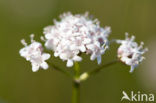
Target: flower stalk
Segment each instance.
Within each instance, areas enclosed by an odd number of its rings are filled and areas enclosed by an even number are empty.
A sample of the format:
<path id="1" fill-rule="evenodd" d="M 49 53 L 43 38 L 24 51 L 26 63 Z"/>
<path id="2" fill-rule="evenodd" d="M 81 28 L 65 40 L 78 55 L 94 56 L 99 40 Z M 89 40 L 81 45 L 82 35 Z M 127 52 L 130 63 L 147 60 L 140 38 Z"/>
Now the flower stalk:
<path id="1" fill-rule="evenodd" d="M 73 77 L 72 74 L 71 74 L 65 70 L 61 68 L 60 68 L 54 64 L 50 62 L 47 63 L 53 68 L 53 69 L 58 71 L 68 76 L 69 77 Z"/>
<path id="2" fill-rule="evenodd" d="M 73 80 L 72 85 L 72 103 L 80 103 L 80 82 L 78 82 L 75 80 Z"/>
<path id="3" fill-rule="evenodd" d="M 87 79 L 91 76 L 96 74 L 107 67 L 111 66 L 117 63 L 119 60 L 116 60 L 112 61 L 103 65 L 102 65 L 99 67 L 92 70 L 93 71 L 86 72 L 80 75 L 80 81 L 83 81 Z"/>
<path id="4" fill-rule="evenodd" d="M 74 67 L 74 80 L 72 82 L 72 103 L 80 103 L 80 83 L 79 79 L 80 75 L 80 68 L 78 62 L 75 62 Z"/>

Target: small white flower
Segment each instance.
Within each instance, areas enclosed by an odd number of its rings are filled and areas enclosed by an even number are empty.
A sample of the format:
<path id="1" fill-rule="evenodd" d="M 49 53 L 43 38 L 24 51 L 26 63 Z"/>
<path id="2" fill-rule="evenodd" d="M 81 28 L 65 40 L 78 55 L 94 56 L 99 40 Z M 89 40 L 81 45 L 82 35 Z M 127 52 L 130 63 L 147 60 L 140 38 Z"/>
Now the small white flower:
<path id="1" fill-rule="evenodd" d="M 127 65 L 131 66 L 130 72 L 133 72 L 135 68 L 135 66 L 136 68 L 141 61 L 142 63 L 142 60 L 146 57 L 141 56 L 147 51 L 147 48 L 143 49 L 143 44 L 145 43 L 141 42 L 140 46 L 135 42 L 134 41 L 135 37 L 133 35 L 130 39 L 128 36 L 128 33 L 124 34 L 126 35 L 126 39 L 124 40 L 117 40 L 117 43 L 121 44 L 119 48 L 118 49 L 117 55 L 120 60 Z"/>
<path id="2" fill-rule="evenodd" d="M 73 62 L 76 61 L 80 61 L 83 59 L 80 57 L 80 53 L 84 53 L 89 54 L 91 55 L 90 59 L 93 60 L 97 58 L 98 64 L 102 63 L 101 62 L 101 55 L 104 54 L 105 51 L 108 47 L 108 37 L 111 31 L 109 27 L 104 28 L 100 27 L 99 21 L 97 19 L 93 20 L 89 18 L 87 13 L 83 15 L 73 15 L 70 13 L 64 13 L 64 14 L 60 16 L 61 21 L 54 21 L 54 26 L 49 26 L 44 28 L 44 32 L 46 40 L 45 46 L 49 49 L 53 50 L 54 52 L 54 56 L 59 57 L 64 61 L 67 61 L 67 67 L 69 67 L 73 66 Z"/>
<path id="3" fill-rule="evenodd" d="M 20 41 L 22 42 L 22 43 L 25 47 L 23 48 L 19 51 L 20 55 L 26 59 L 26 60 L 31 62 L 32 66 L 32 71 L 34 72 L 38 71 L 40 67 L 44 69 L 48 69 L 48 64 L 44 61 L 50 58 L 50 54 L 44 53 L 43 52 L 43 48 L 41 44 L 42 43 L 37 42 L 33 40 L 34 35 L 32 33 L 31 38 L 31 44 L 29 45 L 28 46 L 24 39 Z"/>

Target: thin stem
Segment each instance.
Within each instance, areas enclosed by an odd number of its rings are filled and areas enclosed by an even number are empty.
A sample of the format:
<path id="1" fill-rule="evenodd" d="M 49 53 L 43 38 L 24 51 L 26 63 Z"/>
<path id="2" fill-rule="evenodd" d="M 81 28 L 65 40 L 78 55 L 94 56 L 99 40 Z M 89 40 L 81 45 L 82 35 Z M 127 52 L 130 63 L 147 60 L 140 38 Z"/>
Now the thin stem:
<path id="1" fill-rule="evenodd" d="M 72 88 L 72 103 L 80 103 L 80 82 L 78 82 L 74 80 L 73 79 Z"/>
<path id="2" fill-rule="evenodd" d="M 74 66 L 74 70 L 75 78 L 78 79 L 80 75 L 80 68 L 78 62 L 75 62 Z"/>
<path id="3" fill-rule="evenodd" d="M 89 75 L 93 75 L 97 73 L 103 69 L 105 69 L 105 68 L 115 64 L 119 61 L 117 60 L 113 60 L 115 61 L 112 61 L 103 65 L 101 65 L 101 66 L 97 68 L 92 70 L 93 71 L 88 72 Z"/>
<path id="4" fill-rule="evenodd" d="M 80 68 L 78 63 L 76 62 L 75 61 L 74 70 L 74 80 L 72 82 L 72 103 L 80 103 L 80 83 L 79 79 L 80 73 Z"/>
<path id="5" fill-rule="evenodd" d="M 49 65 L 56 70 L 64 74 L 65 74 L 70 77 L 73 77 L 69 72 L 65 71 L 65 70 L 58 67 L 52 63 L 48 62 Z"/>
<path id="6" fill-rule="evenodd" d="M 119 60 L 116 60 L 112 61 L 103 65 L 102 65 L 99 67 L 92 70 L 93 71 L 86 72 L 80 75 L 80 81 L 83 81 L 87 79 L 91 76 L 98 73 L 99 72 L 107 67 L 108 67 L 117 63 L 118 61 Z"/>

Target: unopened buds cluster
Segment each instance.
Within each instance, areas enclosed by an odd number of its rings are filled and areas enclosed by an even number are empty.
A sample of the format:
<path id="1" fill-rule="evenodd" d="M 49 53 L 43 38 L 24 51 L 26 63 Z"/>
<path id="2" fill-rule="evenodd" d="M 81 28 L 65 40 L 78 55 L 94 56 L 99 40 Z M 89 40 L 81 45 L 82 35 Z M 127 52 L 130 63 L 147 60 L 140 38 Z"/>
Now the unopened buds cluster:
<path id="1" fill-rule="evenodd" d="M 64 61 L 67 61 L 67 67 L 72 67 L 75 61 L 76 62 L 82 61 L 81 53 L 86 53 L 84 54 L 90 55 L 90 59 L 93 60 L 97 59 L 98 64 L 102 63 L 101 62 L 101 57 L 109 47 L 109 42 L 108 37 L 111 32 L 111 30 L 108 26 L 104 28 L 100 26 L 100 22 L 96 19 L 93 19 L 89 17 L 88 13 L 74 15 L 68 12 L 61 15 L 60 16 L 61 21 L 58 21 L 54 20 L 54 25 L 52 25 L 45 27 L 43 32 L 45 36 L 42 36 L 42 40 L 44 38 L 45 43 L 44 46 L 48 49 L 54 52 L 54 56 L 59 58 Z M 121 44 L 118 49 L 117 56 L 121 61 L 130 66 L 132 67 L 130 71 L 131 73 L 134 69 L 144 58 L 142 55 L 147 51 L 147 49 L 143 49 L 143 42 L 139 47 L 138 44 L 134 41 L 134 37 L 133 35 L 130 39 L 126 33 L 126 39 L 124 40 L 117 40 L 116 43 Z M 43 54 L 43 49 L 42 44 L 33 40 L 33 35 L 31 35 L 31 44 L 29 45 L 23 40 L 22 39 L 22 43 L 25 47 L 20 50 L 20 55 L 25 58 L 26 58 L 26 60 L 31 62 L 33 71 L 37 71 L 40 67 L 44 69 L 48 69 L 48 64 L 44 61 L 50 58 L 50 54 L 44 53 Z M 88 75 L 83 75 L 82 78 L 84 78 Z"/>

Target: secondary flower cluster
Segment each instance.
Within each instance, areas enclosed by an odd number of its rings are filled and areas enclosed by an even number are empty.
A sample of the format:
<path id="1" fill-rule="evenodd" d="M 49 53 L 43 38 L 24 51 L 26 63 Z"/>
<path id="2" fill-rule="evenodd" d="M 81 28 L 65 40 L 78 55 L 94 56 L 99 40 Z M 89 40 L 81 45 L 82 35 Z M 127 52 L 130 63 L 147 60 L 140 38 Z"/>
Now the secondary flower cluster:
<path id="1" fill-rule="evenodd" d="M 117 43 L 121 44 L 119 48 L 118 49 L 118 55 L 117 55 L 120 60 L 126 64 L 130 66 L 131 66 L 130 72 L 134 72 L 133 71 L 136 66 L 138 66 L 139 63 L 142 62 L 143 59 L 145 59 L 142 55 L 148 50 L 147 48 L 143 49 L 143 44 L 144 44 L 142 41 L 139 47 L 138 44 L 135 42 L 134 41 L 135 37 L 133 35 L 130 39 L 128 36 L 128 33 L 124 34 L 126 35 L 126 39 L 124 40 L 117 40 Z"/>
<path id="2" fill-rule="evenodd" d="M 100 27 L 100 24 L 98 20 L 89 18 L 88 13 L 82 15 L 78 14 L 77 15 L 73 15 L 70 13 L 65 13 L 60 16 L 60 19 L 62 20 L 58 21 L 54 20 L 54 25 L 49 26 L 44 28 L 44 37 L 41 38 L 44 39 L 45 43 L 45 47 L 53 51 L 55 57 L 58 57 L 64 61 L 67 61 L 67 67 L 69 67 L 73 66 L 73 62 L 82 60 L 80 54 L 83 53 L 90 55 L 90 59 L 93 60 L 97 59 L 98 64 L 102 63 L 101 62 L 101 55 L 105 53 L 105 52 L 109 46 L 109 42 L 108 37 L 111 31 L 110 27 L 106 27 L 104 28 Z M 126 34 L 126 39 L 124 40 L 117 40 L 116 42 L 120 44 L 117 55 L 119 59 L 127 65 L 131 66 L 131 68 L 130 72 L 133 72 L 134 68 L 145 58 L 142 56 L 147 50 L 148 49 L 143 49 L 143 42 L 139 47 L 138 45 L 134 40 L 134 36 L 130 37 L 129 39 L 128 34 Z M 25 58 L 26 58 L 26 60 L 31 62 L 33 71 L 37 71 L 40 67 L 44 69 L 48 69 L 48 64 L 44 61 L 50 58 L 50 54 L 44 53 L 43 54 L 43 49 L 42 44 L 33 40 L 34 35 L 31 35 L 31 44 L 29 45 L 23 40 L 22 39 L 22 43 L 25 47 L 20 50 L 20 55 Z"/>
<path id="3" fill-rule="evenodd" d="M 48 69 L 48 64 L 44 61 L 50 58 L 50 54 L 44 53 L 43 52 L 43 48 L 41 44 L 42 43 L 37 42 L 33 40 L 34 35 L 33 34 L 29 37 L 31 37 L 31 44 L 29 45 L 28 46 L 24 39 L 22 40 L 21 41 L 21 42 L 25 47 L 20 50 L 19 52 L 22 57 L 26 58 L 26 60 L 31 62 L 32 66 L 32 69 L 35 73 L 39 68 L 40 67 L 44 69 Z"/>
<path id="4" fill-rule="evenodd" d="M 65 13 L 59 17 L 62 19 L 59 22 L 55 20 L 54 25 L 55 26 L 49 26 L 45 28 L 44 29 L 45 38 L 47 39 L 46 43 L 45 44 L 46 47 L 54 51 L 54 56 L 58 57 L 59 56 L 63 61 L 66 60 L 67 60 L 67 67 L 69 67 L 73 66 L 73 61 L 80 61 L 83 59 L 78 55 L 81 53 L 91 54 L 90 60 L 94 60 L 96 57 L 99 65 L 101 62 L 101 55 L 104 54 L 105 51 L 108 47 L 108 36 L 110 33 L 111 32 L 110 27 L 106 27 L 104 28 L 100 27 L 99 22 L 97 19 L 93 20 L 88 17 L 88 14 L 82 15 L 73 15 L 70 13 Z"/>

